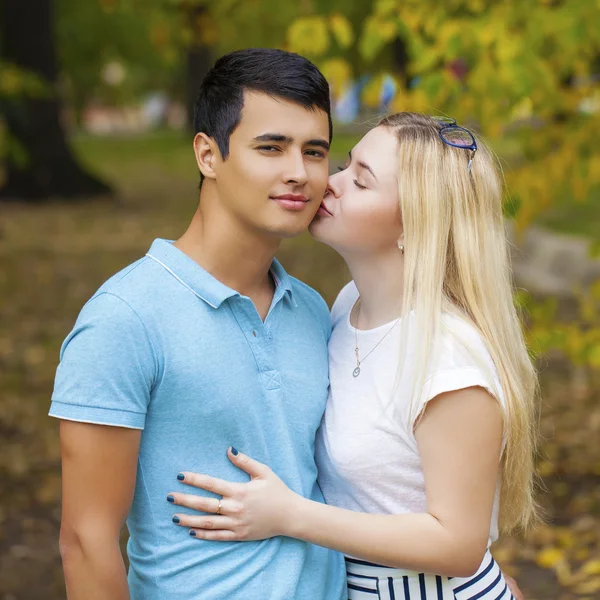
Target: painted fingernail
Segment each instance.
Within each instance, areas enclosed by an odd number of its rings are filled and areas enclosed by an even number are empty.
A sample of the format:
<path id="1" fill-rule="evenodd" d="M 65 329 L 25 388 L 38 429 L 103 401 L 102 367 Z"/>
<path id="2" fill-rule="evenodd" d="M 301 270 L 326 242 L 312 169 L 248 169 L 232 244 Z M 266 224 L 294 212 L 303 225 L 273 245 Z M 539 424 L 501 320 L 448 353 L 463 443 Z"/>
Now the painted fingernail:
<path id="1" fill-rule="evenodd" d="M 180 522 L 180 518 L 176 516 L 173 516 L 172 519 L 173 523 L 179 524 Z"/>
<path id="2" fill-rule="evenodd" d="M 190 536 L 195 537 L 196 537 L 196 531 L 194 530 L 192 530 L 189 532 Z"/>
<path id="3" fill-rule="evenodd" d="M 183 473 L 180 473 L 177 475 L 177 479 L 180 481 L 184 481 L 185 477 Z"/>
<path id="4" fill-rule="evenodd" d="M 237 456 L 238 455 L 238 451 L 234 446 L 233 448 L 232 446 L 231 451 L 234 456 Z"/>
<path id="5" fill-rule="evenodd" d="M 170 495 L 167 496 L 167 501 L 174 504 L 175 500 L 174 496 Z"/>

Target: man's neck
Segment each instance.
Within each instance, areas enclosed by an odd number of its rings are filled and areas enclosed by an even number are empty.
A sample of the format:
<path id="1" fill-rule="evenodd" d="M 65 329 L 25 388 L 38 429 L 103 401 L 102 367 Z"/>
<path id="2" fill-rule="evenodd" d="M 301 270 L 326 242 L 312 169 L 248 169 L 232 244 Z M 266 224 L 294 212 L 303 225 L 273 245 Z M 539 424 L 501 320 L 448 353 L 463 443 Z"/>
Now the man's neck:
<path id="1" fill-rule="evenodd" d="M 265 292 L 272 289 L 272 283 L 268 273 L 281 240 L 275 236 L 271 237 L 244 229 L 238 221 L 224 211 L 212 211 L 208 214 L 199 207 L 186 232 L 175 242 L 175 246 L 185 253 L 220 282 L 248 297 L 264 296 Z"/>

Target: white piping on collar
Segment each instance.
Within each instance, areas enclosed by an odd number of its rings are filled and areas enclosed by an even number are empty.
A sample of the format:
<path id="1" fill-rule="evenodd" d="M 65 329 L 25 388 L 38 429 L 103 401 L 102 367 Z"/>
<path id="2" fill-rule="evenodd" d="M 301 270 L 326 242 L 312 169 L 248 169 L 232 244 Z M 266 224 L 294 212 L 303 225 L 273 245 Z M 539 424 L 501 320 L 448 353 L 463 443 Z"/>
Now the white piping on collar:
<path id="1" fill-rule="evenodd" d="M 209 301 L 193 289 L 185 282 L 171 269 L 161 261 L 154 256 L 149 253 L 145 255 L 154 260 L 158 263 L 164 268 L 172 275 L 182 284 L 198 297 L 211 306 L 212 308 L 217 309 L 218 307 Z"/>

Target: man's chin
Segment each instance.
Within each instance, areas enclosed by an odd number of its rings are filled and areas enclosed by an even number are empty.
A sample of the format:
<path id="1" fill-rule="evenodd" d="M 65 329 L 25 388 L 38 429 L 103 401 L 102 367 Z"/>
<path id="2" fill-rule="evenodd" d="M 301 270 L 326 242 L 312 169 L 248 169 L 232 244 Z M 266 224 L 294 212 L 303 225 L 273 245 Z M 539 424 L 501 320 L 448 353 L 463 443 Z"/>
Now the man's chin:
<path id="1" fill-rule="evenodd" d="M 307 231 L 307 227 L 306 223 L 301 225 L 294 226 L 290 225 L 280 226 L 275 226 L 267 228 L 268 233 L 274 236 L 278 237 L 282 239 L 289 239 L 297 237 Z"/>

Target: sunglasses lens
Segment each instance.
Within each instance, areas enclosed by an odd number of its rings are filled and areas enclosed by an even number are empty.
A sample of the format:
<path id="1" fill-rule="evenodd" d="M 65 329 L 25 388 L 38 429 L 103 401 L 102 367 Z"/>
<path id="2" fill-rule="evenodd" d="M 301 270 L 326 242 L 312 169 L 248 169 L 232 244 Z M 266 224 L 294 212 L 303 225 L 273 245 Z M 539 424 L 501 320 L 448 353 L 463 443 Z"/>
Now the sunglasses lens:
<path id="1" fill-rule="evenodd" d="M 449 128 L 441 132 L 441 134 L 445 142 L 460 147 L 464 147 L 468 148 L 474 145 L 475 141 L 471 133 L 465 130 L 457 128 Z"/>

